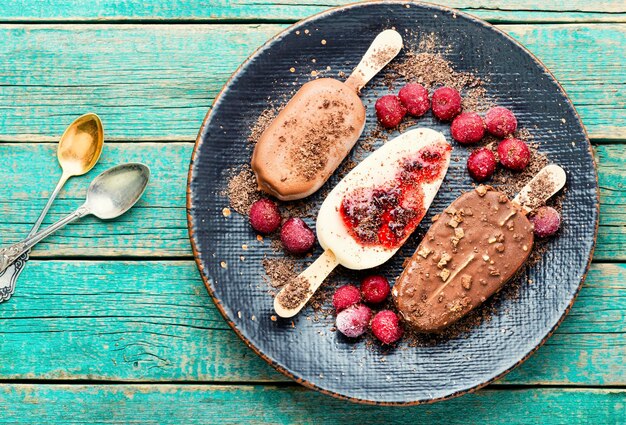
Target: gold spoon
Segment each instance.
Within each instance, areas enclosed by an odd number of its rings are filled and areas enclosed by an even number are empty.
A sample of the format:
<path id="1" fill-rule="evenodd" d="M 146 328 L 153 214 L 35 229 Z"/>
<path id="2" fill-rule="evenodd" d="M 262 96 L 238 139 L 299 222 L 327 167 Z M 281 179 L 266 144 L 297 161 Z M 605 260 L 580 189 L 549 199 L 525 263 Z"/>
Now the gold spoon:
<path id="1" fill-rule="evenodd" d="M 104 140 L 104 133 L 101 120 L 96 114 L 88 113 L 78 118 L 66 128 L 59 142 L 57 154 L 58 160 L 62 170 L 62 174 L 56 187 L 50 196 L 48 201 L 30 232 L 28 236 L 34 235 L 38 230 L 54 200 L 69 178 L 86 174 L 95 166 L 102 152 Z M 0 302 L 8 300 L 13 294 L 17 278 L 23 269 L 28 259 L 29 250 L 22 255 L 4 271 L 0 273 Z"/>

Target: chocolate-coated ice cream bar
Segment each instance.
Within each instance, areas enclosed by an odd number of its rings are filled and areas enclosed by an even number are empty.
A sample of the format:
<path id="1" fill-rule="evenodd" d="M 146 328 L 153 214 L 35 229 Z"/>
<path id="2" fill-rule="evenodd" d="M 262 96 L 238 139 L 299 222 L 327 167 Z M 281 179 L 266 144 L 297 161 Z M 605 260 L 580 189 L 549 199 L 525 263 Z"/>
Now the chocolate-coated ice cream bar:
<path id="1" fill-rule="evenodd" d="M 345 82 L 330 78 L 321 78 L 304 84 L 259 138 L 252 156 L 251 166 L 256 175 L 259 188 L 281 200 L 291 200 L 300 199 L 310 195 L 319 189 L 333 173 L 352 148 L 362 133 L 365 122 L 365 108 L 358 94 L 361 88 L 390 61 L 398 54 L 402 47 L 402 38 L 395 30 L 386 30 L 378 35 L 353 73 Z"/>
<path id="2" fill-rule="evenodd" d="M 566 175 L 560 167 L 552 165 L 543 169 L 513 202 L 506 195 L 487 186 L 481 186 L 462 195 L 440 214 L 427 233 L 395 284 L 392 291 L 395 303 L 405 322 L 416 331 L 427 333 L 440 331 L 458 320 L 502 288 L 505 283 L 511 279 L 527 260 L 533 246 L 533 227 L 526 216 L 529 210 L 528 203 L 546 200 L 563 187 Z M 542 187 L 543 193 L 532 193 L 533 187 Z"/>

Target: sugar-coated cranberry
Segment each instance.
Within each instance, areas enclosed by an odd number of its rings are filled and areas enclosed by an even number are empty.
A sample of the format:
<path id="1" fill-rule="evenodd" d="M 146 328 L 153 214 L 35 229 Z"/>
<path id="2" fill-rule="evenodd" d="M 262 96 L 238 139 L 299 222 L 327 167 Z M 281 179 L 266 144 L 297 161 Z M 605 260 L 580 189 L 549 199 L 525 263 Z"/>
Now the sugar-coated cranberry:
<path id="1" fill-rule="evenodd" d="M 279 209 L 275 202 L 267 198 L 262 198 L 253 203 L 250 209 L 249 218 L 251 226 L 258 232 L 262 234 L 270 234 L 277 230 L 281 222 L 281 217 Z"/>
<path id="2" fill-rule="evenodd" d="M 483 147 L 473 151 L 468 158 L 467 163 L 468 172 L 473 179 L 479 182 L 482 182 L 488 179 L 494 174 L 496 167 L 496 159 L 494 153 L 489 149 Z"/>
<path id="3" fill-rule="evenodd" d="M 390 292 L 390 287 L 386 278 L 380 275 L 372 275 L 364 278 L 361 283 L 361 293 L 365 302 L 373 304 L 377 304 L 383 302 L 388 296 Z"/>
<path id="4" fill-rule="evenodd" d="M 537 237 L 545 237 L 554 235 L 559 230 L 561 223 L 560 213 L 551 207 L 545 206 L 537 209 L 529 218 L 534 227 L 534 232 Z"/>
<path id="5" fill-rule="evenodd" d="M 508 138 L 501 141 L 497 149 L 500 163 L 507 168 L 517 171 L 523 170 L 530 162 L 531 153 L 525 142 L 516 138 Z"/>
<path id="6" fill-rule="evenodd" d="M 399 340 L 403 336 L 403 331 L 398 317 L 392 310 L 384 310 L 377 313 L 372 320 L 371 325 L 372 332 L 376 338 L 380 340 L 384 344 L 391 344 Z"/>
<path id="7" fill-rule="evenodd" d="M 459 115 L 454 119 L 451 125 L 451 134 L 454 139 L 460 143 L 465 144 L 477 143 L 485 136 L 485 125 L 481 116 L 473 112 L 466 112 Z"/>
<path id="8" fill-rule="evenodd" d="M 315 236 L 313 232 L 303 220 L 299 218 L 289 218 L 283 225 L 280 234 L 281 241 L 285 249 L 290 252 L 296 254 L 302 254 L 310 250 L 313 246 L 315 242 Z"/>
<path id="9" fill-rule="evenodd" d="M 337 314 L 336 323 L 337 329 L 344 335 L 351 338 L 355 338 L 361 336 L 367 329 L 372 316 L 371 310 L 366 305 L 358 304 L 347 308 Z"/>
<path id="10" fill-rule="evenodd" d="M 410 115 L 417 117 L 424 115 L 430 108 L 430 103 L 428 90 L 423 85 L 416 83 L 408 83 L 399 92 L 398 96 L 401 102 L 405 107 Z"/>
<path id="11" fill-rule="evenodd" d="M 387 128 L 394 128 L 399 124 L 404 117 L 407 111 L 406 109 L 397 96 L 393 95 L 385 95 L 378 99 L 375 104 L 376 115 L 380 123 Z"/>
<path id="12" fill-rule="evenodd" d="M 461 104 L 462 100 L 458 91 L 450 87 L 441 87 L 434 91 L 432 98 L 432 111 L 435 117 L 442 121 L 450 121 L 461 112 Z"/>
<path id="13" fill-rule="evenodd" d="M 359 289 L 352 285 L 345 285 L 336 289 L 336 290 L 333 296 L 333 305 L 338 312 L 358 303 L 361 299 L 361 295 Z"/>
<path id="14" fill-rule="evenodd" d="M 498 106 L 490 109 L 486 115 L 485 120 L 487 131 L 491 134 L 498 137 L 505 137 L 513 133 L 517 127 L 517 121 L 515 115 L 508 108 Z"/>

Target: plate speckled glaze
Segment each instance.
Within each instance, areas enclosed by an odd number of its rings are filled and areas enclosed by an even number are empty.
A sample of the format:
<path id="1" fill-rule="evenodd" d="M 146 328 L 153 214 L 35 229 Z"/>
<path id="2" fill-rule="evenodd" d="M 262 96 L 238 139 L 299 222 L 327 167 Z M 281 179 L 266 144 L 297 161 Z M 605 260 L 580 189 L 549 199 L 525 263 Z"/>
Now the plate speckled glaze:
<path id="1" fill-rule="evenodd" d="M 507 373 L 527 358 L 551 335 L 572 305 L 588 269 L 596 237 L 599 210 L 596 173 L 590 143 L 573 106 L 555 79 L 535 57 L 504 33 L 484 22 L 454 10 L 416 3 L 373 2 L 333 9 L 291 26 L 260 48 L 237 70 L 216 99 L 201 128 L 190 165 L 187 202 L 189 230 L 194 253 L 202 278 L 221 313 L 246 344 L 282 373 L 307 386 L 341 398 L 376 404 L 416 404 L 446 399 L 480 388 Z M 412 348 L 402 344 L 395 350 L 349 341 L 331 330 L 333 317 L 312 320 L 310 306 L 294 320 L 271 321 L 272 299 L 261 262 L 264 257 L 279 257 L 283 254 L 273 252 L 268 241 L 260 243 L 245 217 L 235 213 L 225 218 L 221 210 L 229 204 L 224 192 L 231 170 L 247 162 L 252 148 L 246 140 L 254 123 L 269 101 L 283 102 L 317 70 L 334 77 L 340 70 L 349 75 L 375 36 L 383 29 L 394 27 L 404 36 L 407 28 L 415 37 L 405 37 L 405 49 L 421 36 L 434 32 L 440 46 L 448 46 L 445 55 L 459 71 L 472 71 L 486 80 L 485 89 L 494 102 L 513 109 L 522 127 L 530 128 L 541 151 L 565 169 L 569 178 L 563 208 L 563 228 L 559 236 L 549 242 L 549 250 L 538 264 L 523 271 L 523 282 L 516 297 L 500 297 L 493 305 L 497 313 L 465 334 L 434 344 Z M 451 167 L 438 195 L 422 224 L 397 255 L 376 271 L 392 278 L 400 274 L 403 259 L 412 254 L 433 216 L 472 185 L 464 165 L 470 150 L 455 143 Z M 367 111 L 366 135 L 375 124 L 374 101 L 387 90 L 378 76 L 361 92 Z M 333 286 L 356 281 L 364 274 L 342 270 L 326 284 Z M 418 124 L 441 131 L 450 139 L 449 125 L 436 122 L 429 112 Z M 319 193 L 339 181 L 334 175 L 321 191 L 309 198 L 316 212 L 323 199 Z M 304 265 L 312 259 L 300 259 Z M 314 255 L 322 251 L 317 246 Z"/>

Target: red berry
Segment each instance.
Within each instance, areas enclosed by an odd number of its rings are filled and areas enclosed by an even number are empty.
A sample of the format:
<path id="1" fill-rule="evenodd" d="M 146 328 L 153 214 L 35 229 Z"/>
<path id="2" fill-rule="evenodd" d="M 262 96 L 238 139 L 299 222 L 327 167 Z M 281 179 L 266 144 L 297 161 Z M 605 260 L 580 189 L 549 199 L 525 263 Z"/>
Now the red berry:
<path id="1" fill-rule="evenodd" d="M 266 198 L 262 198 L 253 203 L 250 209 L 249 218 L 251 226 L 258 232 L 264 234 L 270 234 L 277 230 L 281 222 L 281 216 L 277 204 L 271 200 Z"/>
<path id="2" fill-rule="evenodd" d="M 416 117 L 419 117 L 425 114 L 430 108 L 430 103 L 428 91 L 421 84 L 415 83 L 408 83 L 399 92 L 398 96 L 401 102 L 406 108 L 409 114 Z"/>
<path id="3" fill-rule="evenodd" d="M 283 225 L 280 234 L 281 241 L 285 249 L 290 252 L 296 254 L 302 254 L 310 250 L 315 242 L 315 236 L 313 232 L 301 218 L 289 218 Z"/>
<path id="4" fill-rule="evenodd" d="M 492 107 L 487 113 L 485 119 L 487 131 L 491 134 L 498 137 L 505 137 L 513 133 L 517 127 L 517 121 L 515 116 L 509 109 L 502 107 Z"/>
<path id="5" fill-rule="evenodd" d="M 361 291 L 364 301 L 368 303 L 375 304 L 383 302 L 388 296 L 390 292 L 390 287 L 386 278 L 379 275 L 372 275 L 364 278 L 361 283 Z"/>
<path id="6" fill-rule="evenodd" d="M 400 101 L 398 97 L 394 95 L 385 95 L 377 100 L 375 106 L 376 112 L 378 119 L 383 126 L 387 128 L 394 128 L 399 124 L 404 117 L 407 111 Z"/>
<path id="7" fill-rule="evenodd" d="M 450 121 L 461 112 L 461 97 L 458 91 L 449 87 L 441 87 L 434 91 L 432 98 L 432 111 L 435 117 L 442 121 Z"/>
<path id="8" fill-rule="evenodd" d="M 403 330 L 400 324 L 398 316 L 392 311 L 388 310 L 384 310 L 377 313 L 372 320 L 371 327 L 374 336 L 384 344 L 392 344 L 401 338 L 403 334 Z"/>
<path id="9" fill-rule="evenodd" d="M 350 307 L 338 313 L 336 320 L 336 327 L 341 333 L 348 337 L 355 338 L 361 335 L 366 331 L 372 316 L 372 312 L 367 306 L 360 304 Z"/>
<path id="10" fill-rule="evenodd" d="M 530 216 L 530 220 L 534 227 L 534 233 L 539 237 L 545 237 L 554 235 L 558 230 L 560 228 L 561 220 L 560 214 L 552 207 L 545 206 L 539 208 Z"/>
<path id="11" fill-rule="evenodd" d="M 465 144 L 469 144 L 478 142 L 485 136 L 485 125 L 483 119 L 478 114 L 471 112 L 462 113 L 455 118 L 454 119 L 451 125 L 451 131 L 452 137 L 460 143 Z"/>
<path id="12" fill-rule="evenodd" d="M 487 180 L 494 174 L 496 167 L 496 159 L 494 153 L 490 150 L 484 147 L 475 150 L 471 153 L 467 161 L 468 172 L 473 179 L 479 182 Z"/>
<path id="13" fill-rule="evenodd" d="M 333 296 L 333 305 L 338 312 L 347 308 L 359 302 L 361 298 L 360 292 L 358 288 L 352 285 L 345 285 L 336 289 L 336 290 Z"/>
<path id="14" fill-rule="evenodd" d="M 512 170 L 519 171 L 523 170 L 529 164 L 531 154 L 529 149 L 525 142 L 519 139 L 513 138 L 509 138 L 501 141 L 497 149 L 500 162 L 503 166 Z"/>

